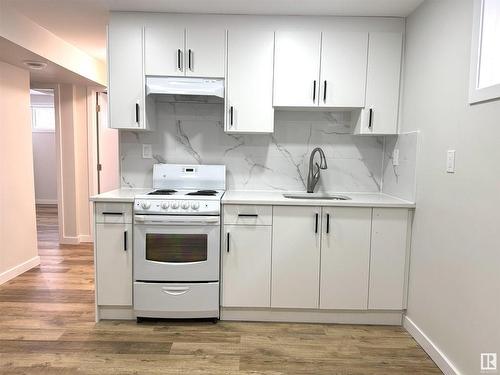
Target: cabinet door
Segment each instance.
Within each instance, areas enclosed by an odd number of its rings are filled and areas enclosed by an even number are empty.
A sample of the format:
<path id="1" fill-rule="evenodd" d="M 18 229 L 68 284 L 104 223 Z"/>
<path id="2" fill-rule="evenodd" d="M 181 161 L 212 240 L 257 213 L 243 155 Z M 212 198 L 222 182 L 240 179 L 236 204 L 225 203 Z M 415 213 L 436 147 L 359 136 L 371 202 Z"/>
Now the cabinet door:
<path id="1" fill-rule="evenodd" d="M 95 241 L 96 251 L 96 279 L 97 301 L 97 305 L 115 305 L 128 306 L 132 305 L 132 224 L 96 224 L 96 236 Z"/>
<path id="2" fill-rule="evenodd" d="M 404 209 L 390 208 L 374 208 L 373 213 L 370 270 L 369 299 L 368 309 L 394 309 L 399 310 L 403 309 L 406 267 L 407 240 L 408 220 L 408 210 Z"/>
<path id="3" fill-rule="evenodd" d="M 186 57 L 184 53 L 185 29 L 178 26 L 166 26 L 145 27 L 145 44 L 144 49 L 145 71 L 146 75 L 185 76 L 185 70 L 184 66 Z"/>
<path id="4" fill-rule="evenodd" d="M 369 48 L 367 74 L 366 103 L 365 108 L 362 113 L 361 133 L 378 134 L 397 134 L 398 128 L 398 117 L 401 63 L 402 53 L 402 33 L 374 32 L 369 34 Z"/>
<path id="5" fill-rule="evenodd" d="M 314 107 L 318 106 L 319 98 L 319 80 L 320 50 L 321 36 L 320 32 L 296 31 L 277 31 L 276 36 L 274 70 L 274 88 L 273 105 L 276 107 Z"/>
<path id="6" fill-rule="evenodd" d="M 225 225 L 222 252 L 222 305 L 229 307 L 270 307 L 271 253 L 271 226 Z"/>
<path id="7" fill-rule="evenodd" d="M 264 31 L 255 30 L 251 32 L 236 29 L 228 32 L 228 46 L 227 87 L 226 105 L 227 105 L 226 125 L 225 129 L 229 132 L 258 133 L 272 133 L 274 129 L 274 111 L 272 102 L 274 35 L 272 31 Z"/>
<path id="8" fill-rule="evenodd" d="M 143 58 L 143 31 L 141 27 L 134 24 L 118 22 L 114 22 L 110 24 L 108 31 L 108 79 L 110 127 L 120 129 L 146 129 L 144 111 L 144 81 Z"/>
<path id="9" fill-rule="evenodd" d="M 323 228 L 321 249 L 320 309 L 367 309 L 370 253 L 371 218 L 372 208 L 332 207 L 323 207 Z"/>
<path id="10" fill-rule="evenodd" d="M 297 206 L 274 206 L 273 211 L 272 283 L 271 296 L 271 306 L 279 308 L 319 308 L 319 279 L 321 212 L 321 207 Z"/>
<path id="11" fill-rule="evenodd" d="M 320 93 L 319 105 L 325 107 L 364 107 L 365 99 L 366 69 L 367 65 L 368 33 L 358 32 L 343 33 L 335 32 L 323 32 L 322 35 Z"/>
<path id="12" fill-rule="evenodd" d="M 187 76 L 206 77 L 224 77 L 225 39 L 225 30 L 221 28 L 207 27 L 197 27 L 193 26 L 186 29 L 185 71 Z"/>

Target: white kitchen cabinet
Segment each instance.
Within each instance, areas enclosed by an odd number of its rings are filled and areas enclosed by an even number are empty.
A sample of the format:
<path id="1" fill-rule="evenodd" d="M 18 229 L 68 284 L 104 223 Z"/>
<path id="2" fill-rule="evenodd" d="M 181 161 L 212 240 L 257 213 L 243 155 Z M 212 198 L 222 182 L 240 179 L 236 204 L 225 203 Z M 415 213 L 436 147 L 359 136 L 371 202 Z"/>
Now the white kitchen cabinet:
<path id="1" fill-rule="evenodd" d="M 321 43 L 321 33 L 309 31 L 277 31 L 275 39 L 274 70 L 274 84 L 273 105 L 276 107 L 312 107 L 318 105 L 319 76 Z"/>
<path id="2" fill-rule="evenodd" d="M 407 247 L 408 215 L 408 210 L 395 208 L 373 208 L 370 268 L 369 298 L 368 309 L 386 310 L 400 310 L 404 308 L 404 294 L 406 269 Z"/>
<path id="3" fill-rule="evenodd" d="M 271 306 L 277 308 L 319 308 L 320 239 L 321 235 L 321 208 L 306 206 L 274 206 L 273 211 L 272 269 Z"/>
<path id="4" fill-rule="evenodd" d="M 122 129 L 147 129 L 145 113 L 144 86 L 143 52 L 143 30 L 141 26 L 135 23 L 127 22 L 111 22 L 108 29 L 108 81 L 109 103 L 109 123 L 111 128 Z"/>
<path id="5" fill-rule="evenodd" d="M 372 208 L 343 207 L 322 207 L 323 224 L 321 250 L 320 309 L 367 309 L 370 254 L 371 220 Z"/>
<path id="6" fill-rule="evenodd" d="M 378 32 L 370 32 L 369 37 L 369 45 L 365 107 L 362 111 L 356 129 L 356 133 L 363 134 L 397 134 L 398 130 L 398 122 L 401 68 L 402 56 L 402 33 Z"/>
<path id="7" fill-rule="evenodd" d="M 364 107 L 365 103 L 365 92 L 368 44 L 368 32 L 333 32 L 327 31 L 322 33 L 321 64 L 319 103 L 319 107 Z"/>
<path id="8" fill-rule="evenodd" d="M 271 269 L 271 240 L 272 230 L 271 226 L 253 225 L 225 225 L 223 233 L 222 260 L 222 298 L 221 305 L 225 307 L 270 307 Z"/>
<path id="9" fill-rule="evenodd" d="M 184 52 L 185 46 L 185 29 L 174 25 L 167 25 L 146 27 L 144 31 L 145 35 L 144 50 L 145 74 L 155 76 L 185 76 L 185 71 L 184 65 L 185 61 L 185 56 Z"/>
<path id="10" fill-rule="evenodd" d="M 186 29 L 175 25 L 145 27 L 145 41 L 144 54 L 146 75 L 159 76 L 186 76 L 209 77 L 224 77 L 225 29 L 219 28 L 193 26 Z"/>
<path id="11" fill-rule="evenodd" d="M 226 32 L 223 28 L 204 25 L 193 26 L 186 28 L 185 70 L 187 76 L 204 77 L 211 77 L 224 78 L 226 38 Z"/>
<path id="12" fill-rule="evenodd" d="M 237 133 L 272 133 L 274 129 L 274 110 L 272 106 L 273 90 L 273 65 L 274 43 L 274 32 L 266 30 L 253 30 L 253 31 L 233 29 L 228 32 L 227 47 L 226 105 L 225 128 L 226 132 Z"/>
<path id="13" fill-rule="evenodd" d="M 97 304 L 108 306 L 132 306 L 132 224 L 130 223 L 96 223 L 95 228 L 96 282 Z"/>

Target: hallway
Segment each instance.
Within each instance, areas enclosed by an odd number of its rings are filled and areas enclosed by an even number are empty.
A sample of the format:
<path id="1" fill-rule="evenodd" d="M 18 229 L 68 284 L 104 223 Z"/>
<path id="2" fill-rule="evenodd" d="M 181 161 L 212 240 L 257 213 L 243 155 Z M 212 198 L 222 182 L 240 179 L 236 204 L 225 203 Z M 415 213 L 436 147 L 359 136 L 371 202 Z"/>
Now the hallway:
<path id="1" fill-rule="evenodd" d="M 41 266 L 23 274 L 0 287 L 0 374 L 269 374 L 441 374 L 439 370 L 405 330 L 399 327 L 310 324 L 220 322 L 215 325 L 206 322 L 152 323 L 137 324 L 133 321 L 106 321 L 95 325 L 94 318 L 93 254 L 91 245 L 63 246 L 58 244 L 57 227 L 57 211 L 55 206 L 37 206 L 37 221 Z"/>

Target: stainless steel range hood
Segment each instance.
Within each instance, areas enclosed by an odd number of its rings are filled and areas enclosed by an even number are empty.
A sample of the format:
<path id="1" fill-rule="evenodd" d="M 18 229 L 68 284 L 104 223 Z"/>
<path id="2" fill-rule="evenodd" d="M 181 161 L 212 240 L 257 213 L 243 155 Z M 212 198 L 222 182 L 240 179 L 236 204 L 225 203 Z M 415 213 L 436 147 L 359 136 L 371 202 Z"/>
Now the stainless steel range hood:
<path id="1" fill-rule="evenodd" d="M 160 101 L 205 103 L 218 102 L 222 102 L 224 98 L 224 80 L 220 79 L 185 77 L 169 77 L 151 76 L 146 78 L 146 95 L 155 95 Z"/>

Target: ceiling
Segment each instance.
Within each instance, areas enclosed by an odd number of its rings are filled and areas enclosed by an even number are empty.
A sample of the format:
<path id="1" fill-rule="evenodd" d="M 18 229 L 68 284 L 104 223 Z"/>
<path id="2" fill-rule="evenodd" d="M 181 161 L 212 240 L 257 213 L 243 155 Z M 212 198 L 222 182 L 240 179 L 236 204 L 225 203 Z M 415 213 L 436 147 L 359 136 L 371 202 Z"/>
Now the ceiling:
<path id="1" fill-rule="evenodd" d="M 51 32 L 100 60 L 105 60 L 106 27 L 109 10 L 193 13 L 241 14 L 292 15 L 329 15 L 352 16 L 387 16 L 404 17 L 410 14 L 424 0 L 245 0 L 96 0 L 3 0 L 23 14 Z"/>

